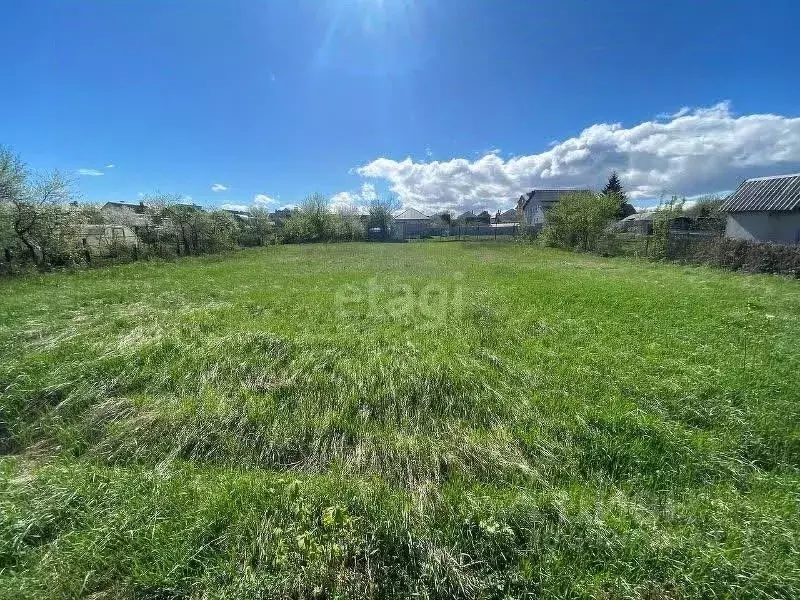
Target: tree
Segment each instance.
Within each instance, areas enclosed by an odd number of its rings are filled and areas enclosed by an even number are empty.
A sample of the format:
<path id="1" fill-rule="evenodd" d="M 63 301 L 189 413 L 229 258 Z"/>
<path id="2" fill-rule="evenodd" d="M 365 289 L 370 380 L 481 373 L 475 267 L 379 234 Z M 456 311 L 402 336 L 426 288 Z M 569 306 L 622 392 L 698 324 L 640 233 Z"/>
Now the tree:
<path id="1" fill-rule="evenodd" d="M 548 245 L 578 249 L 586 251 L 594 250 L 601 235 L 605 228 L 615 219 L 618 208 L 618 199 L 612 195 L 601 194 L 597 195 L 590 192 L 577 192 L 563 196 L 549 211 L 545 227 L 543 231 L 543 238 Z"/>
<path id="2" fill-rule="evenodd" d="M 17 244 L 18 238 L 13 225 L 14 221 L 15 203 L 19 201 L 24 197 L 27 174 L 26 167 L 19 157 L 15 155 L 7 148 L 0 147 L 0 246 L 2 246 L 5 260 L 10 262 L 12 256 L 11 247 Z"/>
<path id="3" fill-rule="evenodd" d="M 157 192 L 143 198 L 142 203 L 146 208 L 153 230 L 144 235 L 145 241 L 155 247 L 158 252 L 169 252 L 168 245 L 174 245 L 174 254 L 180 255 L 189 253 L 191 245 L 191 217 L 188 213 L 184 198 L 181 194 L 176 194 Z"/>
<path id="4" fill-rule="evenodd" d="M 247 223 L 247 227 L 255 238 L 258 246 L 264 246 L 274 231 L 274 226 L 267 208 L 260 206 L 254 206 L 249 211 Z"/>
<path id="5" fill-rule="evenodd" d="M 77 211 L 72 211 L 68 204 L 74 197 L 71 180 L 57 171 L 41 175 L 31 175 L 18 158 L 14 157 L 9 160 L 7 156 L 1 156 L 0 161 L 2 197 L 14 236 L 26 250 L 32 260 L 39 266 L 46 264 L 49 260 L 67 254 L 74 255 L 75 245 L 75 227 L 77 223 Z"/>
<path id="6" fill-rule="evenodd" d="M 332 214 L 329 208 L 329 203 L 327 198 L 323 194 L 315 193 L 303 200 L 300 207 L 298 218 L 303 218 L 307 221 L 308 229 L 310 236 L 310 241 L 327 241 L 332 233 Z"/>
<path id="7" fill-rule="evenodd" d="M 355 241 L 364 239 L 365 230 L 361 215 L 361 209 L 355 204 L 337 206 L 334 222 L 335 228 L 335 239 L 341 241 Z"/>
<path id="8" fill-rule="evenodd" d="M 616 213 L 616 218 L 621 219 L 636 213 L 633 206 L 627 202 L 627 197 L 616 171 L 612 171 L 608 181 L 601 193 L 605 196 L 617 198 L 618 205 L 618 209 Z"/>
<path id="9" fill-rule="evenodd" d="M 290 243 L 335 241 L 342 231 L 339 216 L 330 210 L 329 200 L 323 195 L 315 193 L 305 199 L 297 210 L 292 212 L 290 216 L 285 220 L 281 229 L 282 241 Z"/>
<path id="10" fill-rule="evenodd" d="M 669 201 L 660 200 L 659 204 L 653 215 L 653 225 L 652 244 L 654 255 L 661 258 L 669 258 L 671 253 L 670 238 L 670 230 L 675 219 L 683 215 L 683 209 L 685 202 L 685 198 L 681 198 L 673 195 Z"/>
<path id="11" fill-rule="evenodd" d="M 623 203 L 626 199 L 626 195 L 622 187 L 621 182 L 615 170 L 612 172 L 606 185 L 602 190 L 602 194 L 609 196 L 610 195 L 617 196 Z"/>
<path id="12" fill-rule="evenodd" d="M 369 215 L 367 221 L 368 228 L 380 228 L 386 238 L 394 221 L 393 214 L 401 205 L 398 197 L 394 194 L 387 194 L 382 198 L 376 199 L 370 204 Z"/>

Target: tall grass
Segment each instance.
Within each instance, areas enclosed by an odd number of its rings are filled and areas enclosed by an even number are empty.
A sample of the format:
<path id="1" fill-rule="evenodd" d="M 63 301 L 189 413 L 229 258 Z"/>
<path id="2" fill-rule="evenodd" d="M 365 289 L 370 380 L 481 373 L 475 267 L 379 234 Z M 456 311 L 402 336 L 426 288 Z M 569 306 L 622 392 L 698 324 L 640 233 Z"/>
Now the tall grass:
<path id="1" fill-rule="evenodd" d="M 0 596 L 14 597 L 473 597 L 794 597 L 800 592 L 798 553 L 800 478 L 800 359 L 795 347 L 800 328 L 800 287 L 793 281 L 569 254 L 543 249 L 484 243 L 452 244 L 280 246 L 170 264 L 141 264 L 0 282 L 0 400 L 3 414 L 0 476 Z M 419 299 L 432 284 L 453 300 L 437 313 L 419 309 Z M 339 295 L 374 288 L 342 309 Z M 410 293 L 412 310 L 397 301 Z"/>

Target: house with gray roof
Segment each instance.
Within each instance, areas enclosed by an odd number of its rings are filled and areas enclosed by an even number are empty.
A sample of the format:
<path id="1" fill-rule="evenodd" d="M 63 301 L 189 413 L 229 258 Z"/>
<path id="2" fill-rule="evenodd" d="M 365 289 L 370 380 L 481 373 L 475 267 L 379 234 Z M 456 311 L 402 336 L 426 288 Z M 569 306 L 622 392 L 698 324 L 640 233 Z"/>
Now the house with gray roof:
<path id="1" fill-rule="evenodd" d="M 589 189 L 569 188 L 559 188 L 557 189 L 535 189 L 519 197 L 517 205 L 517 211 L 520 216 L 523 225 L 537 229 L 543 227 L 546 222 L 546 214 L 560 199 L 566 195 L 576 193 L 592 193 Z"/>
<path id="2" fill-rule="evenodd" d="M 394 230 L 404 238 L 420 235 L 426 231 L 430 226 L 431 222 L 430 218 L 418 210 L 409 207 L 396 212 L 393 216 L 394 224 Z"/>
<path id="3" fill-rule="evenodd" d="M 720 209 L 726 216 L 726 237 L 738 239 L 786 244 L 800 243 L 800 174 L 754 178 L 746 180 L 725 200 Z"/>
<path id="4" fill-rule="evenodd" d="M 124 225 L 130 228 L 138 234 L 141 229 L 152 225 L 151 215 L 148 212 L 148 208 L 143 202 L 133 203 L 129 203 L 122 201 L 111 201 L 105 203 L 101 208 L 101 212 L 107 222 Z"/>
<path id="5" fill-rule="evenodd" d="M 518 221 L 518 214 L 516 208 L 512 208 L 505 211 L 498 211 L 492 219 L 493 224 L 516 224 Z"/>

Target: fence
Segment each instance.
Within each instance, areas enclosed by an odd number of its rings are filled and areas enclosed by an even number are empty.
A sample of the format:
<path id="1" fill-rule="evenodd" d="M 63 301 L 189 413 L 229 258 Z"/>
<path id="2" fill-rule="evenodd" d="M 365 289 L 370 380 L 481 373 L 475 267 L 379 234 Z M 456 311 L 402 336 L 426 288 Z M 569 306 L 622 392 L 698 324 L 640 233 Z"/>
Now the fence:
<path id="1" fill-rule="evenodd" d="M 668 229 L 654 230 L 652 220 L 634 221 L 627 230 L 612 229 L 603 234 L 599 240 L 597 250 L 602 254 L 639 256 L 645 258 L 690 259 L 700 254 L 704 255 L 724 237 L 724 221 L 717 218 L 698 218 L 678 217 L 670 219 Z"/>
<path id="2" fill-rule="evenodd" d="M 679 259 L 693 257 L 703 250 L 714 246 L 723 236 L 717 232 L 705 231 L 670 230 L 666 235 L 643 235 L 627 233 L 606 233 L 599 240 L 597 250 L 602 254 L 614 256 L 618 255 L 648 258 L 656 258 Z"/>
<path id="3" fill-rule="evenodd" d="M 431 239 L 472 240 L 507 240 L 516 238 L 523 231 L 518 224 L 482 225 L 458 225 L 438 227 L 422 227 L 400 223 L 393 226 L 391 237 L 396 240 Z"/>

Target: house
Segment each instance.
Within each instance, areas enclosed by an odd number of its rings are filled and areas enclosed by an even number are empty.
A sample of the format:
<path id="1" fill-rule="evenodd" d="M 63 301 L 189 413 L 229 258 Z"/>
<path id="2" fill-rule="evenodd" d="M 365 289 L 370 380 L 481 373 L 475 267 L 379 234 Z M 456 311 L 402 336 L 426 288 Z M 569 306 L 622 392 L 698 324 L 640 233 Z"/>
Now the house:
<path id="1" fill-rule="evenodd" d="M 520 221 L 524 225 L 538 229 L 542 227 L 546 221 L 546 213 L 565 195 L 577 193 L 592 193 L 590 190 L 574 188 L 561 188 L 559 189 L 535 189 L 520 197 L 517 204 L 517 211 L 520 217 Z"/>
<path id="2" fill-rule="evenodd" d="M 477 223 L 479 219 L 472 211 L 466 211 L 460 215 L 455 219 L 455 223 L 459 225 L 473 225 Z"/>
<path id="3" fill-rule="evenodd" d="M 222 213 L 223 212 L 230 214 L 237 223 L 246 223 L 251 217 L 249 211 L 245 210 L 227 209 L 222 209 Z"/>
<path id="4" fill-rule="evenodd" d="M 78 247 L 89 252 L 102 255 L 106 253 L 114 246 L 136 247 L 138 244 L 138 237 L 130 226 L 118 224 L 84 224 L 79 226 L 75 234 Z"/>
<path id="5" fill-rule="evenodd" d="M 148 213 L 148 208 L 143 202 L 135 203 L 127 203 L 123 201 L 117 202 L 107 202 L 101 207 L 101 211 L 106 221 L 113 223 L 118 223 L 131 228 L 134 232 L 138 234 L 140 229 L 152 225 L 151 217 Z"/>
<path id="6" fill-rule="evenodd" d="M 793 244 L 800 243 L 800 174 L 754 178 L 746 180 L 725 200 L 719 210 L 726 215 L 725 235 L 730 238 L 754 241 L 766 241 L 784 244 Z"/>
<path id="7" fill-rule="evenodd" d="M 512 208 L 502 212 L 498 211 L 492 219 L 493 224 L 516 224 L 518 221 L 518 214 L 516 209 Z"/>
<path id="8" fill-rule="evenodd" d="M 405 238 L 411 236 L 420 235 L 428 229 L 431 223 L 430 218 L 414 208 L 409 207 L 395 213 L 393 216 L 395 227 L 399 235 Z"/>
<path id="9" fill-rule="evenodd" d="M 653 234 L 653 227 L 654 213 L 651 211 L 645 211 L 630 215 L 616 222 L 610 229 L 614 231 L 630 233 L 635 235 L 644 236 Z"/>
<path id="10" fill-rule="evenodd" d="M 180 211 L 184 213 L 188 213 L 203 212 L 204 208 L 200 205 L 192 203 L 174 203 L 169 205 L 165 208 Z"/>
<path id="11" fill-rule="evenodd" d="M 651 209 L 630 215 L 614 223 L 608 230 L 609 231 L 630 233 L 639 236 L 645 236 L 653 234 L 656 211 Z M 673 216 L 669 220 L 669 230 L 671 234 L 699 235 L 709 233 L 704 231 L 699 231 L 696 225 L 696 219 L 688 215 Z"/>

